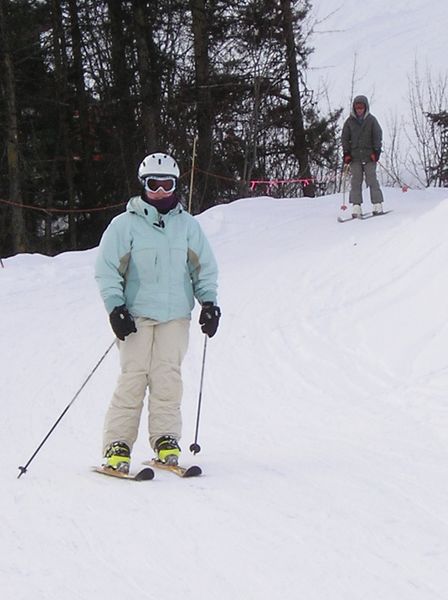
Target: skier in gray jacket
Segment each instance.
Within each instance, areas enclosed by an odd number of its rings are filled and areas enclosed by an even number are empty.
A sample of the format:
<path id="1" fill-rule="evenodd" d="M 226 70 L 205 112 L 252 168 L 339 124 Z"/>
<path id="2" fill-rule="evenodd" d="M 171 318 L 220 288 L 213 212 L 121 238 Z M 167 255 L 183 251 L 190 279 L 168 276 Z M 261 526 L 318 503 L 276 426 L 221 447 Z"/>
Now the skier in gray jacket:
<path id="1" fill-rule="evenodd" d="M 382 131 L 377 119 L 369 112 L 369 103 L 367 97 L 363 95 L 359 95 L 354 98 L 351 113 L 343 125 L 342 135 L 343 157 L 344 165 L 350 165 L 351 175 L 351 189 L 348 201 L 352 204 L 352 217 L 362 217 L 362 185 L 364 177 L 370 190 L 370 197 L 374 214 L 383 214 L 383 195 L 376 174 L 376 167 L 382 150 Z"/>

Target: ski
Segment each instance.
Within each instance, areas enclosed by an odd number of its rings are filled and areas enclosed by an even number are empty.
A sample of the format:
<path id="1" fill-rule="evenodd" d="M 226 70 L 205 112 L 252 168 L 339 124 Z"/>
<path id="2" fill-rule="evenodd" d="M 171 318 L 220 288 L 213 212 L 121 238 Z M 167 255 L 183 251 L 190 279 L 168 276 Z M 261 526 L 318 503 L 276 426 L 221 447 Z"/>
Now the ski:
<path id="1" fill-rule="evenodd" d="M 153 460 L 143 462 L 144 465 L 149 465 L 158 469 L 169 471 L 175 474 L 180 477 L 184 478 L 200 476 L 202 474 L 202 470 L 199 466 L 195 465 L 187 467 L 182 466 L 178 465 L 170 465 L 162 462 L 155 459 L 151 459 Z"/>
<path id="2" fill-rule="evenodd" d="M 374 213 L 370 212 L 365 214 L 361 217 L 361 220 L 365 220 L 376 217 L 381 217 L 393 211 L 391 210 L 386 210 L 388 211 L 384 211 L 381 213 Z"/>
<path id="3" fill-rule="evenodd" d="M 337 220 L 340 224 L 341 223 L 349 222 L 358 220 L 360 218 L 355 218 L 350 216 L 346 218 L 339 216 L 338 215 Z"/>
<path id="4" fill-rule="evenodd" d="M 126 479 L 136 481 L 141 481 L 152 480 L 155 474 L 153 469 L 147 467 L 134 474 L 128 474 L 103 466 L 97 466 L 93 467 L 93 471 L 108 476 L 122 479 Z"/>
<path id="5" fill-rule="evenodd" d="M 366 213 L 361 216 L 355 217 L 350 216 L 346 218 L 339 216 L 338 215 L 337 221 L 340 223 L 356 221 L 361 221 L 376 217 L 380 217 L 390 213 L 393 210 L 386 210 L 388 211 L 384 211 L 381 213 L 376 213 L 370 212 Z"/>

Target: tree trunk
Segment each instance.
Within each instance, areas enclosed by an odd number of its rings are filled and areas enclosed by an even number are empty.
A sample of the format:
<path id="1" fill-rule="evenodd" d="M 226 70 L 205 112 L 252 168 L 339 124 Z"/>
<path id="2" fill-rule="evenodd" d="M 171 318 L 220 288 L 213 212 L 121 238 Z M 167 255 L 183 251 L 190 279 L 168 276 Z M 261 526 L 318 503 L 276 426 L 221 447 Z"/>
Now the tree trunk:
<path id="1" fill-rule="evenodd" d="M 299 80 L 293 24 L 293 18 L 290 0 L 281 0 L 281 4 L 283 17 L 283 26 L 286 44 L 289 75 L 290 96 L 294 153 L 299 162 L 300 170 L 300 177 L 308 180 L 307 184 L 303 183 L 302 187 L 304 196 L 311 197 L 315 197 L 315 185 L 311 178 L 311 173 L 309 163 L 309 157 L 301 103 L 301 98 L 299 86 Z"/>
<path id="2" fill-rule="evenodd" d="M 199 196 L 193 204 L 194 208 L 193 212 L 201 212 L 215 203 L 207 194 L 209 172 L 213 158 L 213 114 L 209 84 L 209 34 L 207 22 L 207 15 L 210 11 L 206 9 L 204 0 L 190 0 L 190 6 L 192 17 L 192 25 L 194 44 L 194 52 L 196 87 L 196 102 L 198 137 L 197 164 L 201 172 L 196 174 L 198 182 L 196 187 L 199 191 Z"/>
<path id="3" fill-rule="evenodd" d="M 111 39 L 111 63 L 113 83 L 111 91 L 112 97 L 112 108 L 110 112 L 112 116 L 113 126 L 116 142 L 117 155 L 115 160 L 121 163 L 120 167 L 124 173 L 126 186 L 125 193 L 129 195 L 135 181 L 135 170 L 137 157 L 136 138 L 135 104 L 131 92 L 133 82 L 126 58 L 127 52 L 126 32 L 124 24 L 124 16 L 123 3 L 112 0 L 108 0 L 108 9 L 110 21 Z"/>
<path id="4" fill-rule="evenodd" d="M 14 253 L 27 252 L 25 223 L 22 205 L 22 196 L 20 178 L 18 126 L 17 109 L 15 90 L 14 67 L 10 52 L 8 35 L 9 29 L 6 22 L 6 14 L 7 4 L 6 0 L 0 0 L 0 44 L 3 56 L 3 82 L 6 105 L 6 140 L 9 186 L 9 200 L 15 204 L 12 208 L 12 245 Z"/>
<path id="5" fill-rule="evenodd" d="M 137 47 L 140 85 L 141 117 L 145 143 L 147 153 L 157 150 L 160 142 L 160 84 L 159 61 L 155 45 L 152 38 L 153 32 L 151 24 L 154 20 L 148 14 L 145 0 L 133 0 L 136 43 Z"/>
<path id="6" fill-rule="evenodd" d="M 59 0 L 52 0 L 53 51 L 54 53 L 56 86 L 58 97 L 59 123 L 59 131 L 61 139 L 62 154 L 64 158 L 64 165 L 65 177 L 68 193 L 68 210 L 75 209 L 75 198 L 73 155 L 72 146 L 70 142 L 70 113 L 69 95 L 68 88 L 68 73 L 66 44 L 62 19 L 61 5 Z M 70 249 L 76 249 L 77 245 L 77 225 L 74 213 L 69 212 L 68 217 L 69 239 Z"/>
<path id="7" fill-rule="evenodd" d="M 79 22 L 77 0 L 69 0 L 70 27 L 73 52 L 73 66 L 74 78 L 76 89 L 76 103 L 79 113 L 80 136 L 81 146 L 81 159 L 79 169 L 81 177 L 80 178 L 81 203 L 83 207 L 90 207 L 94 206 L 94 196 L 92 172 L 92 167 L 93 147 L 91 130 L 92 126 L 85 85 L 82 51 L 82 37 Z"/>

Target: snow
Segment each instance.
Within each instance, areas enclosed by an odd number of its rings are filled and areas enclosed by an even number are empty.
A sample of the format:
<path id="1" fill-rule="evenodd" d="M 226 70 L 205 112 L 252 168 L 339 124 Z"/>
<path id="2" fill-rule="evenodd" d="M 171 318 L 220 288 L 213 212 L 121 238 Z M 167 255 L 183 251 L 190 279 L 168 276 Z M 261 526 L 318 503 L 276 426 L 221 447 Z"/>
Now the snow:
<path id="1" fill-rule="evenodd" d="M 89 471 L 100 459 L 103 418 L 118 374 L 117 348 L 111 349 L 20 480 L 18 467 L 25 464 L 114 339 L 92 275 L 96 249 L 51 257 L 24 255 L 7 258 L 0 272 L 0 353 L 2 369 L 2 492 L 0 496 L 1 563 L 0 578 L 2 597 L 8 600 L 105 600 L 111 598 L 147 600 L 281 600 L 422 600 L 445 599 L 448 587 L 448 483 L 446 472 L 448 457 L 448 368 L 447 189 L 402 192 L 386 188 L 386 205 L 393 213 L 362 222 L 336 223 L 342 195 L 310 199 L 251 198 L 215 207 L 198 217 L 209 237 L 220 264 L 220 303 L 223 313 L 220 331 L 208 342 L 199 441 L 203 450 L 194 458 L 187 449 L 193 441 L 203 345 L 196 309 L 193 315 L 190 346 L 185 363 L 183 464 L 200 463 L 204 476 L 186 480 L 158 471 L 153 481 L 137 483 L 107 478 Z M 133 469 L 150 456 L 144 420 L 133 455 Z"/>
<path id="2" fill-rule="evenodd" d="M 102 477 L 89 470 L 101 460 L 102 421 L 118 374 L 118 355 L 113 346 L 83 389 L 79 390 L 114 339 L 92 275 L 96 249 L 53 256 L 25 255 L 4 259 L 0 274 L 0 350 L 2 390 L 1 434 L 4 471 L 0 501 L 0 590 L 5 600 L 204 600 L 433 600 L 447 598 L 448 530 L 448 404 L 448 302 L 447 255 L 448 190 L 386 190 L 386 205 L 393 213 L 363 222 L 336 223 L 342 195 L 308 199 L 251 198 L 213 208 L 198 217 L 211 241 L 220 265 L 220 303 L 223 315 L 219 332 L 208 344 L 199 439 L 203 451 L 194 458 L 187 449 L 193 441 L 203 346 L 196 309 L 193 315 L 190 346 L 185 363 L 183 463 L 200 463 L 205 475 L 186 481 L 160 471 L 152 482 L 133 483 Z M 324 19 L 310 41 L 316 48 L 308 76 L 311 89 L 327 86 L 329 108 L 349 107 L 354 76 L 354 94 L 366 94 L 389 142 L 388 122 L 394 113 L 409 122 L 408 84 L 417 63 L 423 78 L 427 67 L 435 75 L 446 72 L 446 0 L 378 0 L 373 3 L 323 0 L 313 2 L 315 18 Z M 133 470 L 150 457 L 144 419 L 133 455 Z M 69 409 L 20 480 L 18 467 L 25 464 L 65 409 Z"/>
<path id="3" fill-rule="evenodd" d="M 422 79 L 426 81 L 426 73 L 429 68 L 435 80 L 439 74 L 446 75 L 446 33 L 443 24 L 447 22 L 448 8 L 446 0 L 433 0 L 429 3 L 425 0 L 378 0 L 362 3 L 356 0 L 314 0 L 313 5 L 314 32 L 310 41 L 315 50 L 310 59 L 311 71 L 308 75 L 309 85 L 312 90 L 327 88 L 329 108 L 342 107 L 347 117 L 352 98 L 352 77 L 354 81 L 353 95 L 362 94 L 367 95 L 371 102 L 371 110 L 384 128 L 386 147 L 390 141 L 389 123 L 395 115 L 406 123 L 410 122 L 409 91 L 409 80 L 413 81 L 416 65 Z"/>

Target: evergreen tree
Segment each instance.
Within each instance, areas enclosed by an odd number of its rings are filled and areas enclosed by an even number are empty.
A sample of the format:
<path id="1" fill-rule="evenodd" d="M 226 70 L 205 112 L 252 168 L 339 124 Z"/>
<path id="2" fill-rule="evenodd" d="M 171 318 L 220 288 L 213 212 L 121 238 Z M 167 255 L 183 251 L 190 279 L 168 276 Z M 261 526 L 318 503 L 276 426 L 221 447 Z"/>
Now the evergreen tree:
<path id="1" fill-rule="evenodd" d="M 83 249 L 96 245 L 108 221 L 123 208 L 129 196 L 140 191 L 135 172 L 142 157 L 149 152 L 165 150 L 175 155 L 181 166 L 180 193 L 189 195 L 193 144 L 197 135 L 192 209 L 196 214 L 213 205 L 251 194 L 266 193 L 266 188 L 250 185 L 255 180 L 305 179 L 309 184 L 279 187 L 278 194 L 309 195 L 326 191 L 325 184 L 309 183 L 313 179 L 329 180 L 337 165 L 337 128 L 339 110 L 322 117 L 317 103 L 306 84 L 307 59 L 311 51 L 307 41 L 308 0 L 242 0 L 235 5 L 223 0 L 120 0 L 1 0 L 1 26 L 2 64 L 1 85 L 0 108 L 0 132 L 9 145 L 0 162 L 1 198 L 14 200 L 15 207 L 4 203 L 0 206 L 2 230 L 9 232 L 0 242 L 2 255 L 25 250 L 51 254 L 68 249 Z"/>
<path id="2" fill-rule="evenodd" d="M 430 167 L 431 183 L 438 187 L 448 187 L 448 111 L 444 111 L 439 113 L 428 113 L 427 116 L 433 127 L 433 129 L 438 128 L 439 136 L 437 147 L 437 152 L 434 157 L 435 161 Z"/>

